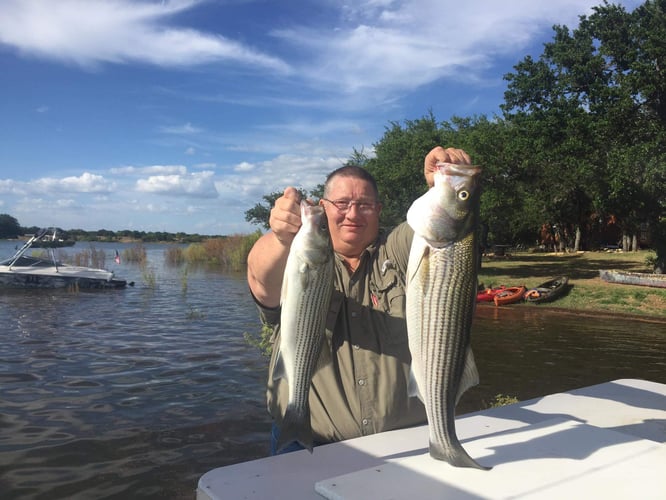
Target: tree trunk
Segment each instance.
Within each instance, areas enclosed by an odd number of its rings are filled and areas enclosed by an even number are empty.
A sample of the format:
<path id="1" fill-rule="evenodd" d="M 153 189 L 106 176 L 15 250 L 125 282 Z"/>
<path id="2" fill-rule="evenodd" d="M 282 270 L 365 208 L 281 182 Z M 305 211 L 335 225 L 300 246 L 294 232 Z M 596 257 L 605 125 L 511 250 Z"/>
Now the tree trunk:
<path id="1" fill-rule="evenodd" d="M 575 232 L 574 251 L 575 253 L 579 251 L 580 249 L 581 237 L 581 233 L 580 226 L 576 226 Z"/>
<path id="2" fill-rule="evenodd" d="M 656 255 L 653 272 L 658 274 L 662 274 L 666 273 L 666 218 L 665 220 L 655 223 L 653 230 L 654 245 L 656 251 Z"/>
<path id="3" fill-rule="evenodd" d="M 629 252 L 630 248 L 630 239 L 628 235 L 629 234 L 623 233 L 622 238 L 622 250 L 625 252 Z"/>
<path id="4" fill-rule="evenodd" d="M 634 233 L 632 237 L 631 244 L 631 249 L 633 252 L 637 252 L 639 249 L 638 242 L 638 238 L 636 234 Z"/>

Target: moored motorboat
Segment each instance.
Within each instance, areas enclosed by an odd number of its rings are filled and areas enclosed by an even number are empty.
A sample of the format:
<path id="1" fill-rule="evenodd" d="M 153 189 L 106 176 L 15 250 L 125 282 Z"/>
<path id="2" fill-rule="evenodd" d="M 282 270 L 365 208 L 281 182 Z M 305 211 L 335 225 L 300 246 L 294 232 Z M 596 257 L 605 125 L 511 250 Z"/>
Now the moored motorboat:
<path id="1" fill-rule="evenodd" d="M 666 274 L 645 273 L 616 270 L 600 270 L 600 278 L 604 281 L 610 283 L 634 285 L 651 287 L 666 288 Z"/>
<path id="2" fill-rule="evenodd" d="M 518 302 L 522 300 L 526 291 L 527 290 L 525 286 L 514 286 L 512 287 L 506 287 L 494 296 L 493 300 L 496 306 L 507 305 Z"/>
<path id="3" fill-rule="evenodd" d="M 525 301 L 531 303 L 540 303 L 553 301 L 563 295 L 567 289 L 568 281 L 568 277 L 564 276 L 559 276 L 545 282 L 534 288 L 529 289 L 525 292 L 524 297 Z"/>
<path id="4" fill-rule="evenodd" d="M 127 284 L 126 280 L 114 278 L 114 272 L 103 269 L 80 266 L 69 265 L 57 261 L 51 248 L 48 252 L 48 257 L 37 257 L 24 254 L 37 241 L 45 235 L 47 231 L 43 230 L 36 235 L 32 237 L 10 258 L 0 262 L 0 287 L 7 288 L 64 288 L 69 287 L 82 289 L 124 288 Z"/>
<path id="5" fill-rule="evenodd" d="M 45 234 L 40 238 L 34 240 L 31 246 L 34 248 L 55 248 L 68 247 L 72 246 L 76 243 L 75 240 L 67 239 L 63 239 L 57 236 L 57 229 L 53 228 L 52 233 L 50 234 Z"/>

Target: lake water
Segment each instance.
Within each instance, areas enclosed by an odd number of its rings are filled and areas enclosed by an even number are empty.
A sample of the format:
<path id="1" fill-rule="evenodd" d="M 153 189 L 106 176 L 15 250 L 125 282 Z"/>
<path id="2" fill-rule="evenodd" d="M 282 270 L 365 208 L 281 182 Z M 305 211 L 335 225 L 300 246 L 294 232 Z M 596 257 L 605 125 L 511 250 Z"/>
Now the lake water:
<path id="1" fill-rule="evenodd" d="M 268 455 L 269 422 L 265 407 L 264 391 L 267 360 L 244 341 L 243 332 L 258 332 L 260 326 L 244 275 L 169 267 L 164 264 L 164 245 L 148 245 L 148 272 L 132 264 L 113 262 L 114 251 L 128 248 L 121 244 L 94 244 L 107 253 L 106 267 L 136 285 L 122 290 L 68 292 L 64 290 L 0 291 L 0 489 L 3 498 L 193 498 L 199 476 L 213 468 Z M 475 320 L 473 342 L 482 384 L 466 393 L 458 407 L 459 413 L 484 409 L 498 393 L 524 399 L 621 378 L 643 378 L 666 384 L 666 323 L 559 314 L 535 306 L 498 309 L 480 306 Z M 0 240 L 0 256 L 10 256 L 16 243 Z M 89 247 L 83 242 L 65 251 L 71 254 Z"/>

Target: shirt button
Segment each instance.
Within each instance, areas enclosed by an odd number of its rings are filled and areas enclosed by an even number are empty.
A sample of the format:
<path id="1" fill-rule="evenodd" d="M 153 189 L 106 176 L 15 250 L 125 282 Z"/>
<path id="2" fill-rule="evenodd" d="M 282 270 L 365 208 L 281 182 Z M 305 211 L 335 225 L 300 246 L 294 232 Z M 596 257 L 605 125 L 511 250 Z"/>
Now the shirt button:
<path id="1" fill-rule="evenodd" d="M 359 379 L 358 382 L 359 385 L 361 386 L 365 385 L 365 380 L 363 379 Z"/>
<path id="2" fill-rule="evenodd" d="M 362 424 L 365 426 L 369 424 L 369 420 L 365 418 L 362 420 Z"/>
<path id="3" fill-rule="evenodd" d="M 360 349 L 360 346 L 357 344 L 353 344 L 353 349 L 358 350 Z"/>
<path id="4" fill-rule="evenodd" d="M 357 318 L 357 313 L 356 311 L 352 311 L 351 316 L 355 318 L 356 316 Z"/>

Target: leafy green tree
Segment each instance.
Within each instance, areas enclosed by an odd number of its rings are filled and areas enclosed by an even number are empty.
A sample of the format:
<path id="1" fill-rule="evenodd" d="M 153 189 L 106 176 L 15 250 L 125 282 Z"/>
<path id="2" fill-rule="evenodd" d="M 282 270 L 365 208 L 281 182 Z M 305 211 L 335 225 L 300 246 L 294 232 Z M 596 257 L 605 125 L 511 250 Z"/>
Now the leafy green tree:
<path id="1" fill-rule="evenodd" d="M 442 124 L 443 135 L 448 143 L 464 149 L 469 153 L 474 163 L 482 167 L 481 222 L 484 234 L 487 230 L 487 243 L 506 244 L 533 243 L 535 230 L 540 224 L 541 219 L 529 207 L 530 190 L 526 190 L 523 181 L 525 167 L 524 162 L 525 158 L 515 149 L 521 138 L 515 135 L 513 127 L 505 121 L 497 117 L 490 119 L 484 116 L 469 118 L 453 117 L 450 121 Z"/>
<path id="2" fill-rule="evenodd" d="M 443 145 L 442 133 L 431 111 L 427 116 L 417 120 L 405 120 L 404 126 L 397 122 L 392 122 L 385 132 L 383 137 L 374 145 L 376 156 L 367 161 L 366 168 L 376 178 L 383 207 L 381 219 L 382 226 L 391 228 L 405 220 L 406 213 L 412 201 L 428 189 L 423 176 L 423 160 L 426 153 L 436 145 Z"/>
<path id="3" fill-rule="evenodd" d="M 546 218 L 565 227 L 575 227 L 583 231 L 593 214 L 612 214 L 618 216 L 625 230 L 636 232 L 640 223 L 649 220 L 654 228 L 664 210 L 664 120 L 666 48 L 663 43 L 666 30 L 664 14 L 665 0 L 647 2 L 630 14 L 622 7 L 606 3 L 596 8 L 590 17 L 581 16 L 579 28 L 571 31 L 564 26 L 554 26 L 554 40 L 546 45 L 538 62 L 528 57 L 513 68 L 517 71 L 505 76 L 509 83 L 502 108 L 506 118 L 525 139 L 524 154 L 532 161 L 534 191 L 540 192 Z"/>
<path id="4" fill-rule="evenodd" d="M 18 222 L 17 219 L 7 214 L 0 214 L 0 238 L 15 238 L 21 235 L 22 233 L 21 227 Z"/>

